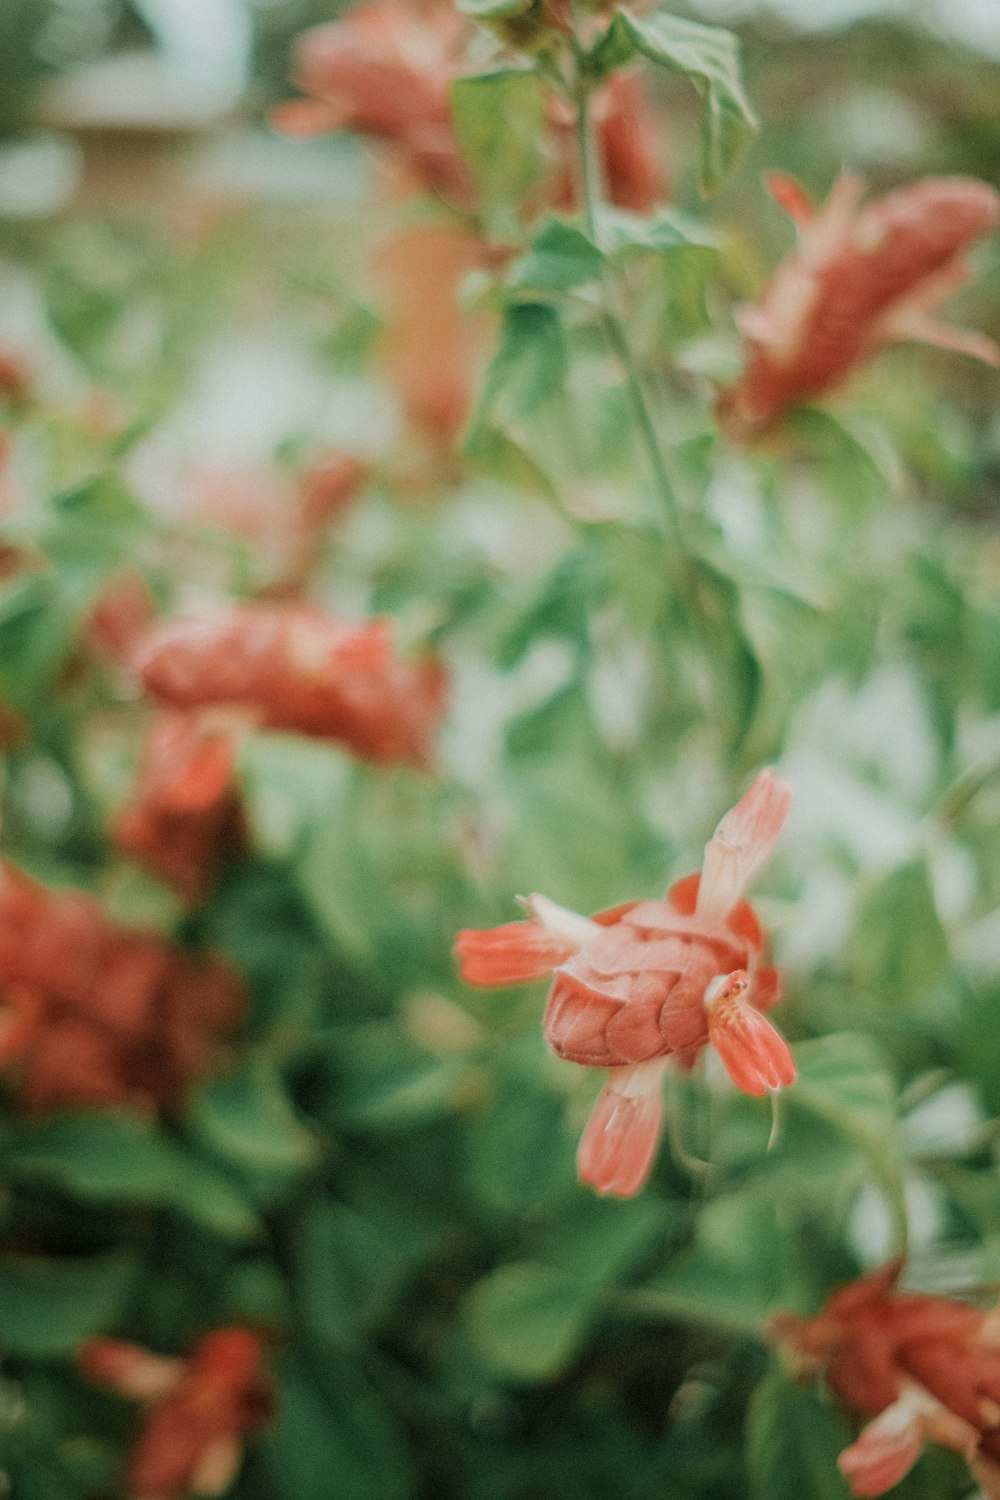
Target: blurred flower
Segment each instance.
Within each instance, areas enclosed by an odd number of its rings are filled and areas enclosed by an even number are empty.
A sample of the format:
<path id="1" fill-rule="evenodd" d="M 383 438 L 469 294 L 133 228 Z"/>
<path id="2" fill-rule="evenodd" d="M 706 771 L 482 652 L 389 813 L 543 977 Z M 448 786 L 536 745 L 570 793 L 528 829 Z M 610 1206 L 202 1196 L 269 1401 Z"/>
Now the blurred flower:
<path id="1" fill-rule="evenodd" d="M 95 603 L 85 627 L 86 641 L 96 653 L 111 663 L 119 665 L 125 663 L 137 640 L 156 616 L 156 602 L 145 580 L 138 573 L 125 573 L 110 581 Z"/>
<path id="2" fill-rule="evenodd" d="M 772 425 L 790 406 L 821 396 L 884 345 L 895 340 L 917 340 L 968 353 L 994 364 L 1000 362 L 1000 350 L 981 334 L 940 324 L 931 311 L 967 280 L 970 274 L 962 256 L 970 244 L 993 230 L 1000 215 L 1000 196 L 986 183 L 963 177 L 925 179 L 860 208 L 865 185 L 850 173 L 841 175 L 821 210 L 814 210 L 802 188 L 786 177 L 774 173 L 767 180 L 772 194 L 799 227 L 798 245 L 779 267 L 764 295 L 737 318 L 748 345 L 746 369 L 740 381 L 723 397 L 722 416 L 732 436 L 748 438 Z"/>
<path id="3" fill-rule="evenodd" d="M 84 893 L 49 889 L 4 862 L 0 866 L 0 1060 L 25 1110 L 38 1113 L 66 1107 L 122 1104 L 145 1111 L 176 1108 L 190 1084 L 218 1067 L 245 1010 L 242 987 L 235 973 L 219 959 L 195 960 L 160 936 L 119 927 Z"/>
<path id="4" fill-rule="evenodd" d="M 917 1460 L 928 1440 L 962 1453 L 986 1495 L 1000 1497 L 1000 1326 L 997 1316 L 946 1298 L 895 1292 L 901 1264 L 896 1262 L 835 1292 L 815 1319 L 780 1314 L 773 1321 L 773 1335 L 803 1378 L 822 1372 L 828 1385 L 847 1406 L 868 1421 L 857 1440 L 841 1453 L 838 1463 L 855 1496 L 879 1496 L 898 1483 Z"/>
<path id="5" fill-rule="evenodd" d="M 245 834 L 239 796 L 234 780 L 236 748 L 231 735 L 203 724 L 196 715 L 167 711 L 156 718 L 148 731 L 137 786 L 115 829 L 115 843 L 173 886 L 190 904 L 200 902 L 214 882 L 225 859 L 242 851 Z"/>
<path id="6" fill-rule="evenodd" d="M 448 452 L 470 412 L 479 377 L 488 359 L 490 320 L 465 314 L 459 303 L 459 288 L 468 275 L 483 264 L 483 243 L 473 232 L 444 223 L 422 222 L 401 227 L 377 252 L 374 265 L 382 290 L 386 315 L 384 331 L 379 343 L 380 363 L 399 398 L 410 427 L 431 440 L 434 448 Z"/>
<path id="7" fill-rule="evenodd" d="M 446 681 L 442 666 L 434 660 L 403 661 L 394 654 L 391 621 L 377 618 L 358 624 L 338 620 L 306 604 L 234 605 L 206 615 L 169 620 L 151 630 L 140 645 L 136 659 L 146 691 L 162 706 L 186 709 L 225 707 L 241 711 L 249 724 L 342 741 L 363 757 L 382 762 L 429 763 L 432 736 L 443 711 Z"/>
<path id="8" fill-rule="evenodd" d="M 669 190 L 662 131 L 651 108 L 642 72 L 615 72 L 594 96 L 591 109 L 596 150 L 607 195 L 612 204 L 639 214 L 649 214 L 667 195 Z M 571 210 L 577 203 L 576 112 L 568 100 L 550 98 L 547 114 L 561 163 L 550 190 L 554 206 Z"/>
<path id="9" fill-rule="evenodd" d="M 79 1367 L 87 1378 L 143 1405 L 144 1411 L 140 1434 L 129 1459 L 125 1479 L 129 1494 L 140 1500 L 181 1500 L 186 1495 L 219 1496 L 229 1488 L 239 1471 L 246 1435 L 262 1430 L 269 1421 L 272 1405 L 272 1387 L 263 1367 L 264 1344 L 258 1335 L 242 1327 L 225 1327 L 204 1335 L 188 1359 L 160 1357 L 135 1344 L 102 1337 L 92 1338 L 81 1348 Z"/>
<path id="10" fill-rule="evenodd" d="M 764 942 L 756 916 L 741 894 L 773 850 L 790 807 L 791 789 L 766 769 L 720 823 L 706 849 L 702 873 L 686 877 L 671 888 L 666 899 L 629 903 L 586 919 L 536 895 L 528 899 L 532 919 L 483 932 L 463 930 L 455 943 L 464 979 L 486 987 L 514 984 L 555 971 L 543 1025 L 551 1050 L 573 1062 L 611 1070 L 580 1143 L 579 1176 L 605 1193 L 629 1197 L 642 1187 L 651 1169 L 662 1122 L 662 1083 L 668 1057 L 689 1069 L 707 1043 L 713 1044 L 735 1084 L 756 1097 L 793 1082 L 795 1070 L 787 1044 L 761 1013 L 776 1002 L 781 991 L 776 969 L 760 962 Z"/>
<path id="11" fill-rule="evenodd" d="M 401 0 L 370 0 L 354 9 L 344 20 L 315 27 L 302 34 L 296 46 L 294 81 L 308 98 L 280 105 L 271 115 L 276 126 L 287 133 L 303 137 L 347 128 L 391 143 L 425 187 L 465 201 L 471 194 L 471 184 L 451 126 L 449 88 L 459 71 L 470 24 L 450 5 L 436 2 L 421 8 Z"/>

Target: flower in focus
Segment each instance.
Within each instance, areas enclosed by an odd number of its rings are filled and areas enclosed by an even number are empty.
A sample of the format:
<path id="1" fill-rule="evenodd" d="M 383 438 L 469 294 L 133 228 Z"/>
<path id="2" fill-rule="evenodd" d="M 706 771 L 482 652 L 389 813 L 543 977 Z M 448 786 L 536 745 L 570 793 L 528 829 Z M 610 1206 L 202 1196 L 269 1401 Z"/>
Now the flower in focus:
<path id="1" fill-rule="evenodd" d="M 702 872 L 678 881 L 663 899 L 630 903 L 585 919 L 536 894 L 529 899 L 530 919 L 486 931 L 462 931 L 455 944 L 464 980 L 481 986 L 505 986 L 554 973 L 544 1020 L 545 1037 L 555 1054 L 579 1064 L 611 1070 L 579 1145 L 579 1176 L 604 1193 L 630 1197 L 642 1187 L 650 1172 L 662 1125 L 662 1082 L 669 1058 L 688 1070 L 708 1043 L 714 1047 L 735 1084 L 758 1098 L 794 1081 L 795 1069 L 787 1044 L 762 1013 L 780 998 L 778 971 L 761 960 L 764 938 L 753 910 L 741 896 L 772 851 L 790 809 L 791 788 L 765 769 L 721 822 L 706 849 Z"/>
<path id="2" fill-rule="evenodd" d="M 230 1487 L 239 1470 L 246 1436 L 264 1429 L 270 1418 L 272 1403 L 271 1385 L 263 1367 L 264 1344 L 258 1335 L 242 1327 L 225 1327 L 204 1335 L 188 1359 L 162 1357 L 128 1342 L 100 1337 L 90 1338 L 79 1354 L 80 1371 L 90 1380 L 143 1405 L 142 1427 L 130 1457 L 124 1479 L 129 1494 L 143 1500 L 180 1500 L 187 1495 L 220 1496 Z"/>
<path id="3" fill-rule="evenodd" d="M 896 1485 L 916 1462 L 928 1440 L 949 1447 L 965 1457 L 977 1482 L 993 1500 L 1000 1496 L 1000 1327 L 997 1317 L 966 1304 L 935 1296 L 899 1293 L 895 1288 L 901 1266 L 896 1262 L 835 1292 L 813 1320 L 780 1314 L 772 1323 L 775 1338 L 803 1378 L 820 1373 L 844 1404 L 867 1421 L 858 1438 L 840 1456 L 838 1464 L 856 1497 L 879 1496 Z"/>
<path id="4" fill-rule="evenodd" d="M 148 632 L 135 656 L 144 687 L 159 705 L 178 709 L 227 708 L 239 711 L 249 724 L 340 741 L 371 761 L 427 764 L 431 757 L 431 737 L 443 712 L 446 684 L 443 668 L 434 660 L 407 661 L 395 656 L 391 623 L 383 618 L 356 624 L 335 619 L 316 607 L 303 604 L 249 604 L 227 607 L 209 614 L 165 621 Z"/>
<path id="5" fill-rule="evenodd" d="M 174 888 L 191 904 L 201 901 L 214 882 L 225 859 L 242 851 L 245 833 L 239 796 L 234 779 L 236 747 L 232 736 L 201 723 L 197 716 L 178 711 L 159 714 L 148 731 L 137 786 L 115 829 L 115 842 Z"/>
<path id="6" fill-rule="evenodd" d="M 763 296 L 737 317 L 748 346 L 744 376 L 723 398 L 721 413 L 732 436 L 746 438 L 769 428 L 790 406 L 821 396 L 884 345 L 894 340 L 917 340 L 968 353 L 996 365 L 1000 350 L 981 334 L 940 324 L 932 315 L 933 309 L 970 277 L 963 255 L 971 243 L 993 231 L 1000 216 L 1000 195 L 989 185 L 969 177 L 927 178 L 860 208 L 865 185 L 853 175 L 842 174 L 822 207 L 815 211 L 801 187 L 778 173 L 767 179 L 771 192 L 798 227 L 798 244 L 778 269 Z"/>
<path id="7" fill-rule="evenodd" d="M 218 1067 L 244 1012 L 244 992 L 235 974 L 220 959 L 194 959 L 158 935 L 117 927 L 91 898 L 78 892 L 50 890 L 4 862 L 0 866 L 0 1060 L 24 1110 L 39 1114 L 66 1107 L 124 1105 L 144 1112 L 176 1109 L 189 1085 Z"/>

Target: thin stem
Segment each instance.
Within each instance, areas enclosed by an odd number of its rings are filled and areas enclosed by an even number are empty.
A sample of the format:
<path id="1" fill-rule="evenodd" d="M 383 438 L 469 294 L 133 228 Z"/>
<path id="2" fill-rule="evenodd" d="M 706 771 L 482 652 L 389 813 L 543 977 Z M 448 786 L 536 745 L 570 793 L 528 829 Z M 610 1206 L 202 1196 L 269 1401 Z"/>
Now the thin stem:
<path id="1" fill-rule="evenodd" d="M 679 550 L 683 549 L 680 509 L 663 450 L 653 419 L 645 382 L 624 322 L 616 307 L 615 287 L 606 268 L 604 275 L 605 303 L 601 313 L 601 321 L 607 338 L 622 367 L 637 430 L 647 456 L 673 539 Z M 578 79 L 576 126 L 584 220 L 590 238 L 600 247 L 599 207 L 602 199 L 599 161 L 595 150 L 590 107 L 590 87 L 588 81 Z"/>

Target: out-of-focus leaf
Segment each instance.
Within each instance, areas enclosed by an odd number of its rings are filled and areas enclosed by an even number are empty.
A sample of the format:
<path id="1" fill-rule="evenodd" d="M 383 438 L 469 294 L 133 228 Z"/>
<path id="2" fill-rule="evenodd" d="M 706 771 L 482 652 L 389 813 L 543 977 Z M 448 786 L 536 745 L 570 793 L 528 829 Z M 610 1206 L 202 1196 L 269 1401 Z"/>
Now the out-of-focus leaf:
<path id="1" fill-rule="evenodd" d="M 13 1179 L 50 1184 L 86 1202 L 167 1206 L 226 1238 L 247 1239 L 259 1234 L 259 1222 L 250 1204 L 226 1177 L 192 1155 L 146 1121 L 109 1114 L 61 1116 L 41 1123 L 22 1127 L 10 1137 L 2 1157 Z"/>
<path id="2" fill-rule="evenodd" d="M 862 982 L 876 993 L 898 1001 L 908 1001 L 931 986 L 943 974 L 949 959 L 948 939 L 937 912 L 926 863 L 919 858 L 897 868 L 863 898 L 857 914 L 851 954 Z"/>
<path id="3" fill-rule="evenodd" d="M 579 228 L 551 215 L 545 219 L 535 234 L 528 251 L 511 269 L 508 283 L 510 287 L 546 291 L 568 291 L 599 279 L 602 272 L 603 258 L 601 252 Z"/>
<path id="4" fill-rule="evenodd" d="M 537 73 L 523 69 L 502 69 L 457 79 L 451 89 L 452 116 L 461 149 L 482 196 L 490 231 L 499 239 L 516 233 L 517 208 L 524 194 L 540 179 L 544 166 L 540 143 L 543 137 L 542 95 Z"/>
<path id="5" fill-rule="evenodd" d="M 114 1326 L 132 1296 L 139 1268 L 136 1258 L 128 1254 L 114 1253 L 86 1258 L 9 1256 L 0 1260 L 0 1303 L 4 1310 L 0 1345 L 12 1354 L 41 1359 L 71 1355 L 83 1339 Z"/>
<path id="6" fill-rule="evenodd" d="M 556 309 L 541 303 L 525 302 L 506 308 L 498 349 L 487 372 L 480 409 L 481 417 L 497 408 L 508 420 L 517 420 L 531 413 L 563 384 L 569 366 L 565 335 L 560 315 Z"/>
<path id="7" fill-rule="evenodd" d="M 243 1177 L 252 1195 L 267 1201 L 285 1191 L 293 1181 L 317 1161 L 318 1141 L 298 1118 L 277 1070 L 263 1057 L 250 1057 L 226 1076 L 202 1087 L 194 1098 L 188 1123 L 193 1139 Z"/>
<path id="8" fill-rule="evenodd" d="M 582 1343 L 600 1291 L 592 1284 L 543 1263 L 524 1261 L 505 1264 L 475 1285 L 464 1306 L 466 1327 L 476 1349 L 491 1366 L 510 1378 L 529 1381 L 550 1379 L 566 1368 Z"/>
<path id="9" fill-rule="evenodd" d="M 357 1336 L 386 1305 L 395 1288 L 403 1259 L 399 1252 L 372 1223 L 343 1203 L 321 1202 L 313 1205 L 296 1227 L 296 1279 L 301 1310 L 313 1336 L 334 1344 L 344 1344 Z"/>
<path id="10" fill-rule="evenodd" d="M 756 118 L 744 92 L 740 75 L 738 42 L 731 32 L 681 18 L 660 6 L 648 15 L 640 18 L 620 10 L 590 53 L 589 62 L 598 76 L 620 66 L 638 51 L 657 64 L 684 75 L 696 86 L 703 100 L 701 181 L 704 192 L 717 191 L 738 164 L 756 129 Z"/>
<path id="11" fill-rule="evenodd" d="M 809 1500 L 846 1500 L 851 1491 L 836 1465 L 837 1456 L 852 1439 L 846 1424 L 829 1405 L 822 1404 L 815 1393 L 796 1384 L 776 1365 L 759 1385 L 751 1401 L 747 1418 L 747 1464 L 750 1483 L 750 1500 L 775 1500 L 779 1497 L 809 1496 Z"/>
<path id="12" fill-rule="evenodd" d="M 391 1416 L 354 1367 L 341 1358 L 330 1355 L 310 1363 L 300 1356 L 290 1355 L 275 1362 L 281 1397 L 276 1429 L 263 1442 L 274 1471 L 276 1492 L 297 1500 L 372 1500 L 403 1500 L 410 1492 L 410 1463 L 406 1448 Z"/>

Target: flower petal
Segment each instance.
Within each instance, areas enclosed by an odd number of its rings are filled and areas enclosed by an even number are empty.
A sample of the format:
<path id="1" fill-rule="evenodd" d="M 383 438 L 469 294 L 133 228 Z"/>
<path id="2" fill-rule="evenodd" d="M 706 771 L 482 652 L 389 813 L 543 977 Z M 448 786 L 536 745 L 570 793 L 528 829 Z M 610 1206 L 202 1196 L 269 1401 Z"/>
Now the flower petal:
<path id="1" fill-rule="evenodd" d="M 733 1082 L 746 1093 L 758 1097 L 792 1083 L 796 1075 L 796 1069 L 787 1044 L 782 1036 L 760 1012 L 743 998 L 749 988 L 749 981 L 745 973 L 738 971 L 710 985 L 706 1001 L 709 1037 Z"/>
<path id="2" fill-rule="evenodd" d="M 924 1437 L 919 1417 L 905 1393 L 894 1404 L 887 1408 L 864 1428 L 857 1441 L 842 1452 L 838 1460 L 838 1466 L 856 1497 L 871 1497 L 880 1496 L 895 1485 L 907 1474 L 919 1457 L 924 1445 Z"/>
<path id="3" fill-rule="evenodd" d="M 458 933 L 453 949 L 460 962 L 460 972 L 464 982 L 483 987 L 501 987 L 518 984 L 544 976 L 577 951 L 579 944 L 552 934 L 539 920 L 511 922 L 490 930 L 463 930 Z"/>
<path id="4" fill-rule="evenodd" d="M 711 920 L 724 920 L 741 897 L 746 887 L 769 857 L 778 839 L 790 810 L 792 795 L 791 787 L 768 768 L 760 772 L 744 796 L 721 820 L 710 843 L 706 846 L 702 877 L 698 891 L 696 914 Z"/>
<path id="5" fill-rule="evenodd" d="M 578 1175 L 581 1181 L 592 1185 L 601 1193 L 623 1198 L 631 1197 L 643 1187 L 651 1170 L 661 1132 L 663 1112 L 662 1082 L 667 1062 L 658 1060 L 636 1066 L 613 1070 L 601 1091 L 580 1142 L 577 1158 Z"/>

